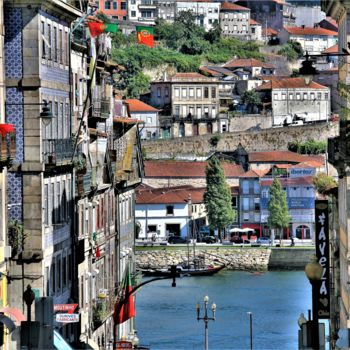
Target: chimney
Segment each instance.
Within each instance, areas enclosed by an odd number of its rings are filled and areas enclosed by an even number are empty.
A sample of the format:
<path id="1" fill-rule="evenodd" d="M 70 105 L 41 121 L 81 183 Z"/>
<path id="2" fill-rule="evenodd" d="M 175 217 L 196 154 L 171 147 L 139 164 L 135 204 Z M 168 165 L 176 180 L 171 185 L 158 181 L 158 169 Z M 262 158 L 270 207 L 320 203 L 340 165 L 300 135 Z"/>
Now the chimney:
<path id="1" fill-rule="evenodd" d="M 311 83 L 312 79 L 311 77 L 307 76 L 304 77 L 305 83 L 307 85 L 309 85 Z"/>

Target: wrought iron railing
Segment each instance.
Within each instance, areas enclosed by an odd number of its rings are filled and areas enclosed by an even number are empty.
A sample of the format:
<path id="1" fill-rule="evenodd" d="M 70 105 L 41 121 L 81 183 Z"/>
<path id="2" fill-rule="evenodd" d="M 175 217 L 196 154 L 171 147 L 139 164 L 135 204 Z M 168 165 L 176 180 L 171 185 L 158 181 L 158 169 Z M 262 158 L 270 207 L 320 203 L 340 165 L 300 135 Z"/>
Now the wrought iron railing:
<path id="1" fill-rule="evenodd" d="M 4 164 L 4 163 L 8 164 L 12 162 L 16 155 L 16 138 L 15 133 L 9 133 L 3 137 L 0 132 L 0 163 Z"/>
<path id="2" fill-rule="evenodd" d="M 72 139 L 47 139 L 43 141 L 43 160 L 45 164 L 53 164 L 53 165 L 71 160 L 73 152 L 73 143 Z"/>

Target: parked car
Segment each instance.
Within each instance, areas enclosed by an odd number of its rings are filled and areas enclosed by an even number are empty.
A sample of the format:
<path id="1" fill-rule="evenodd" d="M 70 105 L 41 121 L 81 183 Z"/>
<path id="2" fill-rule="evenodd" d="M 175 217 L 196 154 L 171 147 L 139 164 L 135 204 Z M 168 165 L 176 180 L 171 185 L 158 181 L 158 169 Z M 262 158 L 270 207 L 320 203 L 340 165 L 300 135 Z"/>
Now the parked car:
<path id="1" fill-rule="evenodd" d="M 271 243 L 271 239 L 268 237 L 258 237 L 256 243 L 262 245 L 270 245 Z"/>
<path id="2" fill-rule="evenodd" d="M 168 243 L 171 244 L 181 244 L 186 243 L 189 241 L 185 238 L 180 236 L 172 236 L 168 238 Z"/>
<path id="3" fill-rule="evenodd" d="M 237 236 L 233 236 L 230 238 L 230 242 L 236 244 L 250 244 L 250 241 L 246 239 L 242 239 L 244 238 Z"/>
<path id="4" fill-rule="evenodd" d="M 210 244 L 216 243 L 216 241 L 215 237 L 211 236 L 207 235 L 209 236 L 205 236 L 201 238 L 201 242 L 205 243 Z"/>

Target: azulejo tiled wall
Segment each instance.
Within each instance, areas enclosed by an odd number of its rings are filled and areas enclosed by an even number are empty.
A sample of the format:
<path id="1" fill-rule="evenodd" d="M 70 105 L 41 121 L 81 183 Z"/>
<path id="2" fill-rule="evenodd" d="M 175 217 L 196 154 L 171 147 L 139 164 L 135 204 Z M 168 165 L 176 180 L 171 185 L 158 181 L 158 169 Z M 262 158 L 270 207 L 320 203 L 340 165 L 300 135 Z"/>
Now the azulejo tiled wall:
<path id="1" fill-rule="evenodd" d="M 22 77 L 23 73 L 22 46 L 22 29 L 23 25 L 22 16 L 22 10 L 19 8 L 13 8 L 5 7 L 6 14 L 4 19 L 5 23 L 5 72 L 6 78 L 14 79 Z M 7 105 L 13 103 L 19 104 L 23 103 L 23 97 L 22 92 L 16 87 L 6 89 L 6 118 L 6 122 L 15 125 L 16 133 L 16 157 L 14 163 L 19 164 L 23 162 L 23 148 L 24 144 L 23 139 L 23 105 Z M 8 192 L 9 218 L 22 221 L 22 175 L 14 172 L 8 172 Z"/>
<path id="2" fill-rule="evenodd" d="M 5 7 L 5 11 L 6 15 L 4 16 L 5 32 L 5 72 L 6 78 L 21 78 L 23 71 L 22 48 L 22 29 L 23 25 L 22 16 L 22 10 L 19 8 L 13 8 Z"/>

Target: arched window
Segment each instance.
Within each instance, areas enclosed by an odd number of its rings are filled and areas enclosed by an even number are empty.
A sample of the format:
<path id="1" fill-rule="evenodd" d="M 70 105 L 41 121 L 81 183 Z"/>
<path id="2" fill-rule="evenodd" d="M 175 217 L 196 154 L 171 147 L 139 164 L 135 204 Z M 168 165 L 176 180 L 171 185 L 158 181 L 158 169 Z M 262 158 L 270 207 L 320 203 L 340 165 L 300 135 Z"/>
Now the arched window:
<path id="1" fill-rule="evenodd" d="M 303 239 L 309 239 L 311 238 L 310 229 L 308 226 L 304 225 L 301 225 L 296 228 L 296 238 Z"/>

